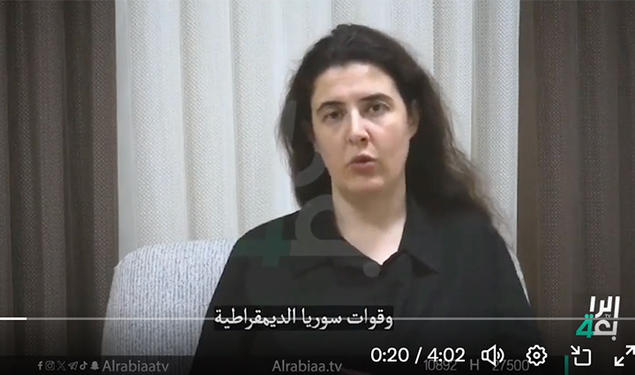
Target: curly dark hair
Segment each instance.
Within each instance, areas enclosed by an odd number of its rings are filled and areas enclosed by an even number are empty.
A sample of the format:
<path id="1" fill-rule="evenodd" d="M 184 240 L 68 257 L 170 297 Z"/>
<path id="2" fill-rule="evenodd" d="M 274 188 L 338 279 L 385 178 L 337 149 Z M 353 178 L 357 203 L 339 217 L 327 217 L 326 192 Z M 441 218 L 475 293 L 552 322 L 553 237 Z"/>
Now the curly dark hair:
<path id="1" fill-rule="evenodd" d="M 413 109 L 419 112 L 418 130 L 410 141 L 410 149 L 406 164 L 406 191 L 432 215 L 461 210 L 475 211 L 482 214 L 491 222 L 492 214 L 489 202 L 479 187 L 478 179 L 473 167 L 465 156 L 455 145 L 449 120 L 436 84 L 433 80 L 415 60 L 402 44 L 384 33 L 366 26 L 351 24 L 340 24 L 326 36 L 315 43 L 305 55 L 290 81 L 277 129 L 278 140 L 284 147 L 287 154 L 296 200 L 301 207 L 312 199 L 325 194 L 331 194 L 331 179 L 319 155 L 313 148 L 314 135 L 312 126 L 310 101 L 313 93 L 315 79 L 328 68 L 355 62 L 372 64 L 386 73 L 393 79 L 410 116 Z"/>

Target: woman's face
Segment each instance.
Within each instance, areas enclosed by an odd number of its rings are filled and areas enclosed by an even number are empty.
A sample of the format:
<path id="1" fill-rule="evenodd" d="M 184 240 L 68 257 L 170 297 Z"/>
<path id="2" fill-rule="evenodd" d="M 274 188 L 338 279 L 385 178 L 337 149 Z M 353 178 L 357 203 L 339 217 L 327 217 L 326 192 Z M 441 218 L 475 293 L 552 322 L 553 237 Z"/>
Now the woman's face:
<path id="1" fill-rule="evenodd" d="M 335 188 L 342 192 L 377 192 L 405 182 L 405 164 L 409 149 L 409 140 L 416 132 L 418 123 L 417 112 L 413 109 L 412 113 L 416 117 L 408 118 L 406 107 L 392 78 L 374 65 L 363 63 L 351 63 L 344 66 L 332 67 L 317 77 L 311 102 L 312 124 L 315 137 L 314 144 L 316 151 L 321 155 Z M 375 160 L 365 163 L 352 163 L 353 159 L 360 155 L 367 155 Z"/>

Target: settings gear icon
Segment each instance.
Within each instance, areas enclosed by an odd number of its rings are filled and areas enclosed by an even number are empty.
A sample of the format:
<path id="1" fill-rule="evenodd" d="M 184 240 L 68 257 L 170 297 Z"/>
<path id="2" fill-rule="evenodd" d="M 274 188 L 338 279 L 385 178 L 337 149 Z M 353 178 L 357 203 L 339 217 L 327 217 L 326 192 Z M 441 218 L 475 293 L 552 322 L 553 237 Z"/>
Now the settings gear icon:
<path id="1" fill-rule="evenodd" d="M 547 357 L 547 353 L 545 348 L 539 345 L 535 345 L 530 347 L 525 355 L 529 363 L 535 366 L 541 365 L 545 363 Z"/>

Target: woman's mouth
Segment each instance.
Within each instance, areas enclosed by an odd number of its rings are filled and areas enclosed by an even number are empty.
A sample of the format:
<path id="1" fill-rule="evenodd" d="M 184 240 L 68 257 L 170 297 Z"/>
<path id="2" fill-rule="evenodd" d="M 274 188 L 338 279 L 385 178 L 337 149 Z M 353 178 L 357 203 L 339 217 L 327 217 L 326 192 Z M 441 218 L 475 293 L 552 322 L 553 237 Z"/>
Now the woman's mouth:
<path id="1" fill-rule="evenodd" d="M 377 163 L 375 159 L 368 157 L 357 157 L 350 162 L 349 165 L 352 169 L 356 171 L 365 173 L 374 171 Z"/>

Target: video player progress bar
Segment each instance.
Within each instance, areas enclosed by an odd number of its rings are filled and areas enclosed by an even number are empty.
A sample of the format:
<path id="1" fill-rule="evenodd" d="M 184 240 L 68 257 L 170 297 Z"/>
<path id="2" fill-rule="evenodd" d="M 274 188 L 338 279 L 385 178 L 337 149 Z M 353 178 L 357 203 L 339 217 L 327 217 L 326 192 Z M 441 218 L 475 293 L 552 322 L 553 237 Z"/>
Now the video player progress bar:
<path id="1" fill-rule="evenodd" d="M 453 321 L 462 321 L 466 320 L 479 321 L 489 321 L 493 320 L 514 321 L 526 320 L 545 321 L 573 321 L 588 320 L 635 321 L 635 317 L 603 318 L 593 318 L 587 319 L 583 317 L 392 317 L 393 320 L 412 321 L 444 320 Z M 192 320 L 196 321 L 205 320 L 215 320 L 215 318 L 189 317 L 0 317 L 0 321 L 25 321 L 29 320 L 34 321 L 36 320 L 41 321 L 73 320 L 82 321 L 97 321 L 101 320 L 108 321 L 112 320 L 117 321 L 141 320 L 154 321 L 173 321 Z M 301 318 L 296 319 L 301 321 Z"/>

